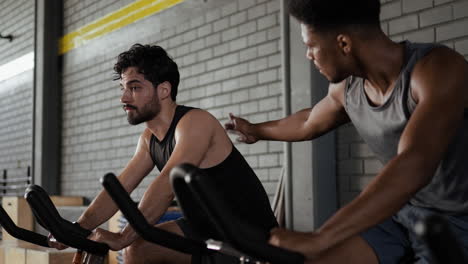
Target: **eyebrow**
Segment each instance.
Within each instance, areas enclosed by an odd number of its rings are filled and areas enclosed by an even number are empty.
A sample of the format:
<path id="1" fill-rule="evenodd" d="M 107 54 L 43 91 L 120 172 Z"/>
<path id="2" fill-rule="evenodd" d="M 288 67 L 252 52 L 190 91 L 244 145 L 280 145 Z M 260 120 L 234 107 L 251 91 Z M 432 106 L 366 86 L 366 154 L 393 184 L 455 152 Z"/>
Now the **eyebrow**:
<path id="1" fill-rule="evenodd" d="M 136 79 L 132 80 L 131 80 L 127 82 L 126 83 L 127 86 L 132 84 L 135 83 L 140 83 L 141 85 L 142 82 Z M 123 86 L 122 83 L 123 82 L 120 82 L 120 86 Z"/>

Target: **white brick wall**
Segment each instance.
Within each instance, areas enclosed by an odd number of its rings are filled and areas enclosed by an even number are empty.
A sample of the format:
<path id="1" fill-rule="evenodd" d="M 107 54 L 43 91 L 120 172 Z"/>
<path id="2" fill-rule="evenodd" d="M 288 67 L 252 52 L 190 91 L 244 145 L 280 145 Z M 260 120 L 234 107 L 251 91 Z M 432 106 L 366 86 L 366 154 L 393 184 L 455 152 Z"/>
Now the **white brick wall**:
<path id="1" fill-rule="evenodd" d="M 0 82 L 0 125 L 0 168 L 0 173 L 7 169 L 8 178 L 22 177 L 26 176 L 28 166 L 31 166 L 32 156 L 32 119 L 33 71 L 29 70 L 9 79 Z M 34 51 L 34 1 L 22 0 L 2 0 L 0 3 L 0 33 L 3 35 L 12 35 L 14 38 L 12 43 L 5 39 L 0 39 L 0 66 L 16 59 L 30 52 Z"/>
<path id="2" fill-rule="evenodd" d="M 468 0 L 381 0 L 382 6 L 381 17 L 383 30 L 395 41 L 406 39 L 417 42 L 439 42 L 453 48 L 468 58 Z M 342 206 L 357 195 L 366 185 L 382 168 L 382 164 L 376 159 L 351 125 L 339 129 L 337 136 L 337 150 L 339 197 Z"/>
<path id="3" fill-rule="evenodd" d="M 64 22 L 64 32 L 70 32 L 75 30 L 112 12 L 124 6 L 133 2 L 135 2 L 131 0 L 64 0 L 64 17 L 66 18 Z"/>
<path id="4" fill-rule="evenodd" d="M 178 64 L 181 75 L 181 82 L 179 88 L 178 103 L 203 108 L 209 111 L 223 123 L 227 120 L 228 113 L 232 112 L 252 120 L 263 121 L 272 117 L 276 119 L 281 112 L 279 36 L 279 0 L 264 1 L 238 0 L 226 2 L 196 15 L 186 16 L 186 20 L 179 19 L 173 26 L 167 24 L 158 32 L 142 30 L 146 35 L 130 38 L 119 38 L 125 43 L 124 48 L 118 50 L 110 45 L 107 51 L 85 61 L 79 61 L 80 47 L 65 56 L 63 118 L 64 136 L 63 134 L 62 193 L 70 195 L 84 195 L 92 199 L 101 188 L 98 179 L 105 173 L 109 171 L 119 172 L 131 157 L 143 126 L 133 127 L 128 125 L 123 112 L 119 107 L 119 90 L 116 83 L 111 81 L 112 68 L 116 56 L 136 42 L 150 43 L 160 45 L 165 48 Z M 257 173 L 264 184 L 268 194 L 273 195 L 281 166 L 282 147 L 276 143 L 263 142 L 255 145 L 236 145 Z M 68 0 L 65 4 L 66 9 L 75 11 L 66 11 L 65 23 L 70 31 L 83 24 L 76 13 L 82 13 L 81 17 L 92 17 L 102 11 L 92 11 L 79 1 Z M 155 169 L 133 196 L 138 198 L 150 181 L 158 173 Z M 106 0 L 107 4 L 118 9 L 124 5 L 124 1 L 114 1 Z M 145 22 L 136 22 L 134 26 L 144 26 L 151 30 Z M 105 38 L 94 42 L 107 46 Z M 168 11 L 176 10 L 177 6 Z"/>
<path id="5" fill-rule="evenodd" d="M 263 114 L 262 121 L 268 118 L 267 114 L 273 110 L 281 111 L 280 94 L 276 93 L 269 94 L 269 85 L 280 84 L 280 65 L 274 60 L 280 60 L 272 55 L 279 55 L 279 34 L 273 34 L 280 29 L 278 16 L 279 6 L 270 1 L 259 3 L 244 0 L 233 2 L 203 15 L 205 24 L 200 24 L 198 28 L 187 29 L 194 32 L 207 31 L 207 28 L 213 28 L 212 32 L 202 35 L 205 39 L 205 44 L 197 53 L 196 64 L 205 65 L 203 73 L 195 73 L 184 64 L 179 64 L 181 71 L 185 71 L 185 78 L 181 83 L 180 92 L 197 91 L 185 98 L 179 97 L 179 103 L 203 107 L 216 116 L 221 122 L 225 122 L 229 112 L 240 114 L 245 117 L 251 119 Z M 264 143 L 258 143 L 251 146 L 241 145 L 237 146 L 261 178 L 269 194 L 273 195 L 278 175 L 280 166 L 280 155 L 283 149 Z M 206 89 L 206 97 L 195 95 L 202 89 Z M 161 46 L 166 41 L 162 39 Z M 175 60 L 179 61 L 176 55 Z"/>

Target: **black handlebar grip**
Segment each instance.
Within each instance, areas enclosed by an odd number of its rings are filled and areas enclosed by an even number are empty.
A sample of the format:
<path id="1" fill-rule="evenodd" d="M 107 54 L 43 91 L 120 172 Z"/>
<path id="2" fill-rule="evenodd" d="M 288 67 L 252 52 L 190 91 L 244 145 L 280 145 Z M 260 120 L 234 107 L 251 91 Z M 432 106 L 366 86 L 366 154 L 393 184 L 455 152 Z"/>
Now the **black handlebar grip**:
<path id="1" fill-rule="evenodd" d="M 113 173 L 108 173 L 102 177 L 101 182 L 108 193 L 117 205 L 130 224 L 141 237 L 146 240 L 165 247 L 189 254 L 198 254 L 211 252 L 206 247 L 204 242 L 194 240 L 189 238 L 183 237 L 156 227 L 148 223 L 144 216 L 133 201 L 128 193 L 120 183 L 117 178 Z"/>
<path id="2" fill-rule="evenodd" d="M 7 214 L 3 207 L 0 206 L 0 223 L 4 230 L 5 230 L 12 236 L 18 239 L 34 244 L 45 247 L 50 247 L 48 244 L 48 239 L 46 236 L 18 227 Z"/>
<path id="3" fill-rule="evenodd" d="M 62 218 L 53 204 L 46 191 L 39 186 L 35 185 L 31 185 L 26 189 L 25 197 L 36 217 L 52 234 L 58 241 L 69 246 L 97 255 L 106 255 L 109 249 L 108 245 L 87 239 L 87 237 L 90 233 L 90 231 L 82 228 L 69 221 Z"/>

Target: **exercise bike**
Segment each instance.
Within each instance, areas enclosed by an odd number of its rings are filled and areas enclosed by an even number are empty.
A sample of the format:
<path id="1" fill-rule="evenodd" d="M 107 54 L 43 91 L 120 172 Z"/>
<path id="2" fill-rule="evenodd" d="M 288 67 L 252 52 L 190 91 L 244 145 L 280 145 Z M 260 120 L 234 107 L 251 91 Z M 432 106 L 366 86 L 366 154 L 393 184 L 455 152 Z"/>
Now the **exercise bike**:
<path id="1" fill-rule="evenodd" d="M 197 230 L 202 230 L 210 229 L 209 234 L 204 235 L 215 237 L 194 242 L 200 247 L 199 253 L 212 254 L 216 252 L 236 258 L 239 263 L 249 263 L 294 264 L 304 263 L 304 255 L 267 244 L 269 234 L 245 222 L 231 210 L 225 200 L 225 192 L 217 186 L 213 186 L 209 178 L 200 169 L 188 164 L 184 164 L 175 167 L 170 174 L 173 189 L 186 220 Z M 157 237 L 151 234 L 153 226 L 149 224 L 113 173 L 108 173 L 101 179 L 101 183 L 118 206 L 123 214 L 134 229 L 144 240 L 158 244 Z"/>

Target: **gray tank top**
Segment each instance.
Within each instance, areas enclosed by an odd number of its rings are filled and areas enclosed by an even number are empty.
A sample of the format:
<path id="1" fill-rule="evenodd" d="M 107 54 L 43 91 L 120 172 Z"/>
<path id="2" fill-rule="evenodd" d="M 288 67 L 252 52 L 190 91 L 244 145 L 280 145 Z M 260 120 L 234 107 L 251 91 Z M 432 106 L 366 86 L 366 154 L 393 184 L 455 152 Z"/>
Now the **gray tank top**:
<path id="1" fill-rule="evenodd" d="M 439 46 L 435 44 L 420 44 L 404 42 L 405 50 L 404 64 L 394 88 L 387 100 L 380 106 L 376 107 L 371 105 L 364 91 L 364 79 L 356 77 L 348 78 L 345 91 L 345 109 L 352 122 L 363 139 L 384 165 L 396 155 L 400 137 L 410 117 L 416 106 L 416 101 L 411 97 L 410 84 L 411 72 L 417 62 L 434 48 Z M 450 144 L 448 151 L 439 165 L 431 182 L 412 197 L 410 201 L 413 205 L 430 208 L 453 214 L 468 214 L 468 109 L 465 109 L 463 123 L 458 130 L 454 139 Z"/>

